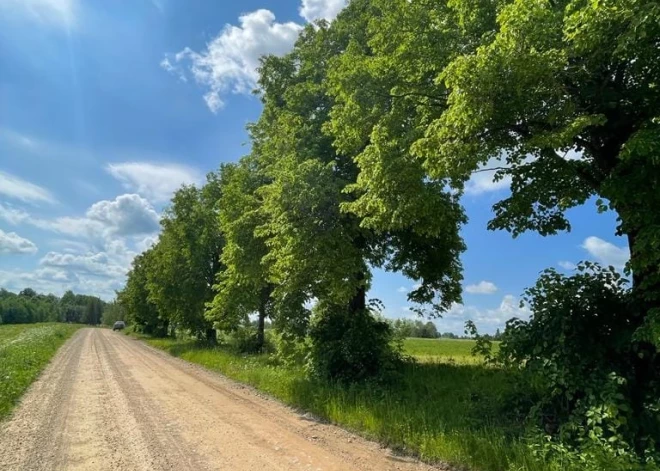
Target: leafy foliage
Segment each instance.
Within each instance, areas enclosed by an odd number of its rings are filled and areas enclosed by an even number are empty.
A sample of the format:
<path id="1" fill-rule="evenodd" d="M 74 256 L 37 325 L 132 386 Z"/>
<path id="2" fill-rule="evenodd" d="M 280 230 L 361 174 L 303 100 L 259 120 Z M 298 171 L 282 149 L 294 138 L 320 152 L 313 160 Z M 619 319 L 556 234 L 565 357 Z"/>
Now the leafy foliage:
<path id="1" fill-rule="evenodd" d="M 160 313 L 156 305 L 149 299 L 148 282 L 148 275 L 149 265 L 153 263 L 154 252 L 153 248 L 135 257 L 132 263 L 132 267 L 127 276 L 127 281 L 124 289 L 117 293 L 117 302 L 126 309 L 128 319 L 130 323 L 135 325 L 136 330 L 156 336 L 167 336 L 169 327 L 169 319 Z"/>
<path id="2" fill-rule="evenodd" d="M 212 287 L 220 267 L 220 255 L 224 242 L 217 223 L 217 206 L 221 191 L 219 177 L 214 174 L 208 174 L 206 185 L 201 189 L 191 186 L 184 186 L 176 192 L 161 222 L 163 229 L 159 239 L 152 250 L 152 263 L 147 273 L 149 300 L 154 303 L 160 313 L 174 325 L 199 335 L 206 334 L 211 341 L 216 337 L 211 325 L 204 316 L 204 305 L 213 299 Z"/>
<path id="3" fill-rule="evenodd" d="M 131 321 L 143 332 L 166 336 L 170 327 L 184 329 L 200 337 L 204 335 L 210 342 L 215 342 L 216 332 L 204 314 L 205 305 L 213 299 L 213 284 L 221 268 L 220 257 L 224 241 L 217 223 L 217 206 L 221 196 L 220 177 L 211 172 L 207 177 L 207 183 L 200 189 L 193 186 L 184 186 L 176 192 L 161 221 L 162 231 L 156 244 L 135 259 L 125 287 L 118 295 L 118 302 L 127 312 Z"/>
<path id="4" fill-rule="evenodd" d="M 266 216 L 263 210 L 262 198 L 257 194 L 257 190 L 269 181 L 256 159 L 248 156 L 235 165 L 224 165 L 220 171 L 220 183 L 222 190 L 222 197 L 219 203 L 219 211 L 218 224 L 225 241 L 220 259 L 225 268 L 219 272 L 214 286 L 215 294 L 206 315 L 219 328 L 226 331 L 234 331 L 243 323 L 252 312 L 259 311 L 259 320 L 255 338 L 250 347 L 259 351 L 264 345 L 264 326 L 267 317 L 272 317 L 272 305 L 271 294 L 274 286 L 269 282 L 267 267 L 263 260 L 268 250 L 263 237 L 259 237 L 255 232 L 264 222 Z"/>
<path id="5" fill-rule="evenodd" d="M 632 294 L 625 281 L 614 269 L 604 269 L 595 264 L 582 263 L 575 275 L 567 277 L 551 269 L 544 272 L 535 286 L 527 290 L 524 300 L 533 313 L 529 321 L 514 319 L 509 321 L 496 359 L 506 367 L 522 370 L 526 378 L 541 394 L 530 415 L 536 430 L 550 437 L 542 451 L 549 453 L 561 453 L 572 447 L 580 453 L 569 455 L 597 467 L 607 465 L 607 469 L 629 469 L 637 453 L 645 458 L 649 467 L 659 459 L 656 453 L 660 424 L 657 382 L 645 383 L 639 372 L 641 345 L 635 341 L 635 324 L 631 322 Z M 658 364 L 655 357 L 651 366 L 657 370 Z"/>
<path id="6" fill-rule="evenodd" d="M 325 306 L 321 305 L 315 308 L 310 333 L 311 347 L 309 357 L 309 366 L 312 373 L 323 378 L 347 381 L 358 381 L 379 376 L 386 377 L 393 374 L 401 362 L 400 352 L 390 346 L 393 339 L 392 330 L 387 322 L 376 317 L 372 311 L 367 309 L 356 312 L 349 312 L 341 307 Z"/>
<path id="7" fill-rule="evenodd" d="M 0 323 L 11 324 L 20 324 L 54 322 L 84 323 L 92 325 L 100 324 L 102 314 L 107 304 L 97 297 L 86 295 L 78 295 L 68 290 L 61 298 L 51 294 L 39 294 L 31 288 L 26 288 L 18 294 L 13 293 L 0 288 Z"/>

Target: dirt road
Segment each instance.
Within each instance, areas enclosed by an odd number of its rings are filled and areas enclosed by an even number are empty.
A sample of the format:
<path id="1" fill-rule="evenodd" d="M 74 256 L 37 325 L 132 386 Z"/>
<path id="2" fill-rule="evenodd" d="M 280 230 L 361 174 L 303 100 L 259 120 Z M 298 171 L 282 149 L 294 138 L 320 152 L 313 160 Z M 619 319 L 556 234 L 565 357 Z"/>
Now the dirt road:
<path id="1" fill-rule="evenodd" d="M 283 470 L 402 470 L 426 470 L 437 469 L 395 456 L 373 443 L 366 441 L 336 427 L 320 424 L 227 379 L 153 349 L 134 339 L 103 329 L 82 329 L 64 345 L 36 383 L 32 386 L 11 419 L 0 426 L 0 470 L 250 470 L 268 471 Z"/>

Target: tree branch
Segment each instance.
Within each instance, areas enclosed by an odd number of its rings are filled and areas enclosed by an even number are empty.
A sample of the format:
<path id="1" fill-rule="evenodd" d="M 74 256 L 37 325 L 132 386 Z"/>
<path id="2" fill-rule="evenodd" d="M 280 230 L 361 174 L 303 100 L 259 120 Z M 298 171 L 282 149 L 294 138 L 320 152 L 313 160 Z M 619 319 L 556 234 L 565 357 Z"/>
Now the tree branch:
<path id="1" fill-rule="evenodd" d="M 479 169 L 472 172 L 473 174 L 478 173 L 493 171 L 504 170 L 511 170 L 511 168 L 509 167 L 491 167 L 493 168 Z"/>

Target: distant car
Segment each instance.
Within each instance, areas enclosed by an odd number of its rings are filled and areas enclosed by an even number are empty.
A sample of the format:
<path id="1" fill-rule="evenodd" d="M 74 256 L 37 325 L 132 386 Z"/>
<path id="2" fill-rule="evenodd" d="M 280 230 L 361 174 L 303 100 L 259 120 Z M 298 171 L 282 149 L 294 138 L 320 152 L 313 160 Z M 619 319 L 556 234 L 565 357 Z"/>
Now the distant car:
<path id="1" fill-rule="evenodd" d="M 118 321 L 114 323 L 113 327 L 113 331 L 121 330 L 125 328 L 125 324 L 124 321 Z"/>

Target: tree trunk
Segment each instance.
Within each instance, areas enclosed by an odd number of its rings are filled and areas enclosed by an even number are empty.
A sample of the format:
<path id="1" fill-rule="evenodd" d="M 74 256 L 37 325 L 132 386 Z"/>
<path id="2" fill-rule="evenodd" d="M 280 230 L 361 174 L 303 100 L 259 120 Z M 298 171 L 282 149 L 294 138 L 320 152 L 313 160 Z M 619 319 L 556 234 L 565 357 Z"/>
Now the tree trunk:
<path id="1" fill-rule="evenodd" d="M 366 288 L 364 284 L 364 280 L 365 278 L 363 273 L 356 274 L 356 279 L 358 282 L 358 287 L 356 292 L 354 296 L 351 300 L 349 304 L 349 313 L 354 314 L 362 312 L 366 310 Z"/>
<path id="2" fill-rule="evenodd" d="M 272 293 L 273 288 L 270 284 L 261 289 L 260 302 L 258 312 L 257 339 L 257 351 L 262 353 L 265 342 L 265 320 L 268 314 L 268 305 L 270 301 L 270 297 Z"/>
<path id="3" fill-rule="evenodd" d="M 217 344 L 217 331 L 212 328 L 208 328 L 210 329 L 206 329 L 206 333 L 205 333 L 207 341 L 211 344 L 213 345 Z"/>
<path id="4" fill-rule="evenodd" d="M 637 339 L 632 342 L 630 353 L 630 361 L 634 378 L 629 387 L 632 411 L 639 425 L 639 436 L 644 436 L 648 433 L 652 433 L 653 425 L 647 430 L 647 396 L 653 388 L 653 383 L 658 379 L 658 349 L 652 341 Z M 660 310 L 660 304 L 657 295 L 660 291 L 657 281 L 657 267 L 647 265 L 640 263 L 647 254 L 641 253 L 637 244 L 639 231 L 635 230 L 627 234 L 631 258 L 632 276 L 633 303 L 630 309 L 632 316 L 632 325 L 637 329 L 643 328 L 653 310 Z M 645 444 L 639 441 L 636 445 L 638 452 L 643 452 Z"/>

